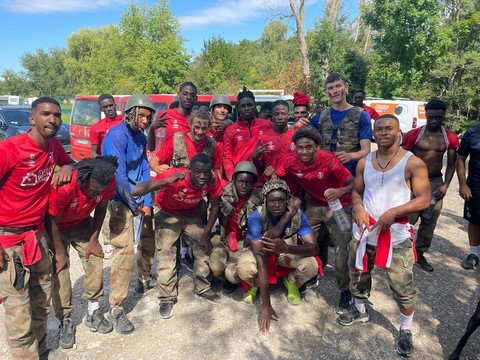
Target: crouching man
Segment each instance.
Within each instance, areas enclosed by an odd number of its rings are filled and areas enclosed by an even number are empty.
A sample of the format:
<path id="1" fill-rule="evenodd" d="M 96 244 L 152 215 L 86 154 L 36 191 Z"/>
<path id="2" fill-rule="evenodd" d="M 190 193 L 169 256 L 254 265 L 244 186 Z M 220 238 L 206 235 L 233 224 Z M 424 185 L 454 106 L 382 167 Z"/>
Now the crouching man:
<path id="1" fill-rule="evenodd" d="M 91 159 L 85 159 L 76 164 L 71 183 L 62 186 L 56 189 L 52 187 L 49 199 L 49 206 L 46 225 L 48 233 L 54 242 L 61 241 L 65 247 L 67 254 L 71 244 L 78 253 L 85 272 L 84 295 L 88 300 L 87 315 L 85 321 L 85 325 L 95 332 L 106 333 L 112 331 L 113 327 L 104 317 L 99 308 L 99 301 L 103 295 L 103 251 L 98 239 L 106 213 L 108 201 L 114 197 L 115 191 L 115 171 L 118 165 L 116 156 L 101 156 Z M 68 265 L 56 273 L 53 277 L 52 301 L 56 317 L 61 321 L 59 346 L 65 349 L 72 348 L 75 342 L 75 331 L 71 319 L 73 310 L 72 299 L 72 287 Z M 95 209 L 93 221 L 89 214 Z"/>
<path id="2" fill-rule="evenodd" d="M 258 317 L 258 322 L 260 333 L 268 332 L 271 318 L 277 319 L 277 315 L 271 304 L 269 290 L 269 283 L 275 283 L 276 279 L 278 266 L 292 270 L 283 280 L 288 292 L 287 299 L 293 305 L 299 305 L 301 300 L 299 288 L 308 280 L 318 274 L 318 264 L 314 256 L 318 253 L 318 245 L 306 218 L 302 211 L 298 211 L 284 228 L 279 238 L 270 238 L 263 235 L 277 224 L 288 209 L 290 197 L 290 191 L 284 180 L 274 179 L 269 181 L 263 186 L 264 205 L 258 207 L 248 219 L 246 239 L 250 242 L 250 249 L 244 251 L 238 261 L 238 276 L 250 285 L 245 301 L 249 302 L 253 301 L 259 287 L 262 301 Z"/>
<path id="3" fill-rule="evenodd" d="M 157 180 L 140 183 L 132 191 L 132 195 L 139 196 L 162 188 L 156 198 L 156 203 L 160 211 L 155 217 L 156 229 L 156 248 L 158 252 L 158 284 L 160 303 L 160 316 L 164 319 L 171 318 L 173 311 L 173 305 L 177 301 L 178 289 L 178 280 L 176 267 L 177 257 L 177 249 L 176 245 L 181 235 L 193 250 L 194 260 L 194 267 L 193 271 L 195 292 L 197 296 L 213 303 L 220 303 L 220 297 L 211 290 L 211 285 L 207 278 L 210 272 L 209 259 L 213 246 L 210 238 L 211 230 L 218 216 L 220 197 L 222 191 L 219 178 L 212 170 L 212 161 L 210 156 L 202 152 L 192 157 L 189 170 L 185 168 L 172 168 L 159 175 Z M 207 196 L 210 200 L 210 211 L 207 222 L 206 207 L 203 198 Z"/>

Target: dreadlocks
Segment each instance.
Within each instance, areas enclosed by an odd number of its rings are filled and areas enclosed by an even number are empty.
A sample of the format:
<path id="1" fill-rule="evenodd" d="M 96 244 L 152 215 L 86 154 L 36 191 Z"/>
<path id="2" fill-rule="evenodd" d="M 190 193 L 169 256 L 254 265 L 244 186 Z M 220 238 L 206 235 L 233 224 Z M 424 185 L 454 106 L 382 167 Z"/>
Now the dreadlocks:
<path id="1" fill-rule="evenodd" d="M 288 202 L 291 196 L 290 190 L 287 184 L 284 180 L 278 179 L 271 179 L 266 182 L 263 187 L 262 191 L 265 203 L 268 194 L 274 191 L 281 191 L 285 192 L 287 198 L 287 202 Z"/>
<path id="2" fill-rule="evenodd" d="M 136 123 L 137 115 L 137 111 L 139 107 L 135 106 L 127 112 L 124 113 L 124 121 L 128 126 L 129 124 L 130 128 L 136 131 L 137 130 L 137 121 Z"/>
<path id="3" fill-rule="evenodd" d="M 95 158 L 86 158 L 82 160 L 75 165 L 75 169 L 78 170 L 77 175 L 77 181 L 79 181 L 82 186 L 86 186 L 89 180 L 93 180 L 103 186 L 107 186 L 111 182 L 115 175 L 116 168 L 118 167 L 117 156 L 100 156 Z"/>

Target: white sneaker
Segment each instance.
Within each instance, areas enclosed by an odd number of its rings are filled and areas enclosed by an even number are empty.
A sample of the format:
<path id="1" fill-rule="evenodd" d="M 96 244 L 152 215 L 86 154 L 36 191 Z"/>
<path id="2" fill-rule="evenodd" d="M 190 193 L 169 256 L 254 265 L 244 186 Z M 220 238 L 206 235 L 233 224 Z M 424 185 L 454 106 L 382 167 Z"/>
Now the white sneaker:
<path id="1" fill-rule="evenodd" d="M 103 250 L 104 254 L 104 259 L 111 259 L 113 257 L 115 248 L 110 244 L 104 244 Z"/>

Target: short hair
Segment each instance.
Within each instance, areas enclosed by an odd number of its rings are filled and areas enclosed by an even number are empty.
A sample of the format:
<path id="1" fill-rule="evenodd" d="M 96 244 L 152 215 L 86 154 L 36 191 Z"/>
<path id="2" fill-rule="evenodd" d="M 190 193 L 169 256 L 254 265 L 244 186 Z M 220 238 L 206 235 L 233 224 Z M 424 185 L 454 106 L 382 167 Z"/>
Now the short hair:
<path id="1" fill-rule="evenodd" d="M 107 156 L 100 156 L 93 158 L 86 158 L 77 163 L 73 168 L 77 170 L 77 181 L 79 181 L 82 186 L 86 186 L 89 180 L 93 180 L 103 186 L 107 186 L 111 182 L 115 176 L 115 172 L 118 166 L 118 157 L 109 155 Z"/>
<path id="2" fill-rule="evenodd" d="M 193 84 L 193 82 L 185 81 L 187 82 L 184 82 L 180 85 L 179 90 L 180 94 L 182 92 L 184 88 L 188 87 L 192 87 L 195 91 L 195 93 L 199 93 L 198 92 L 196 85 Z"/>
<path id="3" fill-rule="evenodd" d="M 380 120 L 385 119 L 391 119 L 395 120 L 399 125 L 400 123 L 399 119 L 394 115 L 392 114 L 384 114 L 380 116 L 375 120 L 375 123 Z"/>
<path id="4" fill-rule="evenodd" d="M 354 90 L 352 94 L 361 93 L 362 93 L 364 97 L 366 95 L 364 90 L 360 89 L 355 89 L 357 90 Z"/>
<path id="5" fill-rule="evenodd" d="M 304 138 L 308 138 L 314 141 L 316 145 L 320 146 L 322 142 L 321 137 L 321 136 L 318 130 L 311 126 L 304 126 L 295 131 L 294 135 L 292 136 L 292 140 L 295 144 L 299 139 Z"/>
<path id="6" fill-rule="evenodd" d="M 430 110 L 443 110 L 445 113 L 447 109 L 447 106 L 445 102 L 441 100 L 437 99 L 431 99 L 425 106 L 425 111 Z"/>
<path id="7" fill-rule="evenodd" d="M 57 106 L 61 109 L 61 107 L 58 101 L 55 99 L 51 97 L 40 97 L 33 101 L 31 107 L 31 111 L 34 112 L 37 106 L 42 103 L 48 103 L 53 104 Z"/>
<path id="8" fill-rule="evenodd" d="M 238 103 L 241 99 L 246 98 L 251 98 L 255 103 L 255 97 L 253 93 L 253 92 L 250 91 L 244 86 L 241 92 L 240 91 L 237 97 L 237 99 Z"/>
<path id="9" fill-rule="evenodd" d="M 209 112 L 204 110 L 198 109 L 200 110 L 196 110 L 191 113 L 188 120 L 190 126 L 195 118 L 202 120 L 208 120 L 209 124 L 211 120 L 211 116 Z"/>
<path id="10" fill-rule="evenodd" d="M 106 99 L 109 99 L 114 100 L 114 99 L 113 95 L 109 94 L 103 94 L 99 96 L 97 101 L 100 105 L 100 102 Z"/>
<path id="11" fill-rule="evenodd" d="M 342 74 L 334 72 L 332 73 L 330 73 L 325 80 L 324 85 L 326 86 L 328 83 L 332 83 L 339 80 L 343 81 L 346 85 L 347 83 L 345 78 Z"/>
<path id="12" fill-rule="evenodd" d="M 213 165 L 211 157 L 211 156 L 205 153 L 198 153 L 191 158 L 190 163 L 190 168 L 192 168 L 197 164 L 205 166 L 210 166 L 212 169 Z"/>
<path id="13" fill-rule="evenodd" d="M 273 109 L 274 107 L 282 105 L 283 106 L 287 106 L 285 107 L 289 108 L 289 105 L 287 101 L 280 99 L 278 100 L 277 100 L 273 102 L 271 107 L 273 111 Z"/>
<path id="14" fill-rule="evenodd" d="M 262 111 L 269 110 L 271 111 L 273 106 L 272 107 L 272 102 L 266 102 L 262 104 L 261 103 L 260 112 Z"/>
<path id="15" fill-rule="evenodd" d="M 175 100 L 173 101 L 172 101 L 169 107 L 169 109 L 174 109 L 179 107 L 179 100 Z"/>

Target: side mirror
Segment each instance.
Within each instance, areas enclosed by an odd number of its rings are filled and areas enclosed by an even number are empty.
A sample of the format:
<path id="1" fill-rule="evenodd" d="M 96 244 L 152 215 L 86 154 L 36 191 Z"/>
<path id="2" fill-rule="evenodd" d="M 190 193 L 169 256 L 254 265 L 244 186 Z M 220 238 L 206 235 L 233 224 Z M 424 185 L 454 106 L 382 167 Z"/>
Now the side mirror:
<path id="1" fill-rule="evenodd" d="M 3 130 L 7 130 L 8 128 L 7 124 L 5 122 L 1 121 L 0 122 L 0 129 Z"/>

